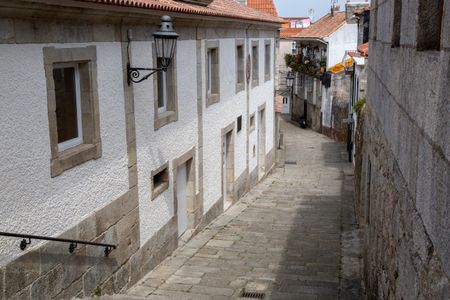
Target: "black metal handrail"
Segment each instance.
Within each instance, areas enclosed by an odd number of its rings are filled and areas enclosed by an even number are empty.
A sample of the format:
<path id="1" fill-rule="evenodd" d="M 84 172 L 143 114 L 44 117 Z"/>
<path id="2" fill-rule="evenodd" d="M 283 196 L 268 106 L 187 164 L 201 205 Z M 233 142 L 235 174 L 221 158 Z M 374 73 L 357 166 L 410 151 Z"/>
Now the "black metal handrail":
<path id="1" fill-rule="evenodd" d="M 111 251 L 117 248 L 117 246 L 113 244 L 100 243 L 78 240 L 61 238 L 57 238 L 45 236 L 31 235 L 27 234 L 23 234 L 4 232 L 0 232 L 0 236 L 23 238 L 19 246 L 22 251 L 25 250 L 28 245 L 31 244 L 31 239 L 34 239 L 52 241 L 69 243 L 69 253 L 73 253 L 76 248 L 78 244 L 91 245 L 96 246 L 105 247 L 104 253 L 107 257 Z"/>

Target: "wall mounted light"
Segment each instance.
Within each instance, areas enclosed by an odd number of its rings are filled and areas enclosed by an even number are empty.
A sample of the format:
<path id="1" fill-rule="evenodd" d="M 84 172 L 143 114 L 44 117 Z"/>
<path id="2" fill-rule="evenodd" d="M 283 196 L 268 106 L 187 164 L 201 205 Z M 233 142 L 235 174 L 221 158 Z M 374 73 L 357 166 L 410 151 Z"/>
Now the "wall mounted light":
<path id="1" fill-rule="evenodd" d="M 161 21 L 161 26 L 158 31 L 153 33 L 155 48 L 156 59 L 160 62 L 160 67 L 156 68 L 150 68 L 130 67 L 130 45 L 132 37 L 130 30 L 128 34 L 128 52 L 127 75 L 127 80 L 128 84 L 141 82 L 147 79 L 156 72 L 166 72 L 172 61 L 175 52 L 176 44 L 179 35 L 175 31 L 173 27 L 171 16 L 162 16 Z M 149 71 L 150 73 L 142 77 L 140 71 Z"/>

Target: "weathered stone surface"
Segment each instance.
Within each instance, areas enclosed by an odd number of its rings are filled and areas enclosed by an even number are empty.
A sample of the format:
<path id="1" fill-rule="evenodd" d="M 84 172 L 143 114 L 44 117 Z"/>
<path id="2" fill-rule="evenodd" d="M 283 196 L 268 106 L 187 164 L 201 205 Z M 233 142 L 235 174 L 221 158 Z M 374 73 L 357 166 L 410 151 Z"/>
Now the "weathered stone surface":
<path id="1" fill-rule="evenodd" d="M 5 296 L 6 300 L 10 298 L 22 289 L 26 287 L 39 277 L 40 273 L 40 258 L 39 251 L 33 251 L 33 250 L 24 254 L 14 261 L 5 267 L 5 277 L 4 282 Z M 30 290 L 28 287 L 28 294 Z"/>

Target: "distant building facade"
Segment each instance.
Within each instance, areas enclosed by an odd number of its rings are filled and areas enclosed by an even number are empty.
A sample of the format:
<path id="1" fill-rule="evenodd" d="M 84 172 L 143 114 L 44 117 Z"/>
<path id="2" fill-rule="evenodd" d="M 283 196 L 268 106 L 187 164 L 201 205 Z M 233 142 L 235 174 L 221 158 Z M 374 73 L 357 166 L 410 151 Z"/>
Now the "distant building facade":
<path id="1" fill-rule="evenodd" d="M 337 64 L 341 64 L 346 53 L 357 49 L 357 25 L 347 21 L 346 12 L 339 12 L 339 6 L 331 7 L 331 12 L 300 32 L 294 37 L 296 41 L 297 53 L 293 60 L 298 70 L 294 90 L 295 95 L 292 107 L 292 119 L 297 122 L 306 121 L 308 127 L 331 136 L 341 124 L 343 119 L 347 119 L 349 93 L 350 91 L 349 80 L 345 77 L 333 76 L 329 69 Z M 345 135 L 347 130 L 345 126 Z"/>
<path id="2" fill-rule="evenodd" d="M 356 152 L 355 178 L 357 192 L 355 196 L 358 219 L 364 230 L 364 272 L 368 299 L 450 299 L 450 293 L 450 183 L 450 4 L 448 0 L 429 1 L 425 0 L 408 1 L 404 0 L 389 1 L 371 1 L 370 51 L 367 72 L 368 80 L 367 103 L 358 122 L 358 139 L 363 148 Z"/>

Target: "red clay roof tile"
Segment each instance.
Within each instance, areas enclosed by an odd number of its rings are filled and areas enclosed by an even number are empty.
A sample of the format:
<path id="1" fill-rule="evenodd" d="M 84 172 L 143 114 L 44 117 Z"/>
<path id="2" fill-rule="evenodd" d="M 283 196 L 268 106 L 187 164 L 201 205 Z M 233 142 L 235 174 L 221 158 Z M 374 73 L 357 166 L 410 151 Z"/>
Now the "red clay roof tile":
<path id="1" fill-rule="evenodd" d="M 273 0 L 247 0 L 247 6 L 272 15 L 274 16 L 278 16 L 277 10 L 274 4 Z"/>
<path id="2" fill-rule="evenodd" d="M 315 38 L 322 39 L 329 36 L 337 30 L 346 23 L 346 12 L 337 12 L 333 17 L 330 13 L 326 15 L 310 26 L 298 33 L 295 37 L 300 38 Z"/>
<path id="3" fill-rule="evenodd" d="M 240 19 L 271 23 L 284 23 L 283 19 L 251 8 L 241 4 L 233 0 L 213 0 L 209 5 L 205 6 L 198 5 L 172 0 L 78 0 L 76 1 L 89 2 L 93 2 L 110 5 L 133 7 L 171 12 L 201 15 Z"/>
<path id="4" fill-rule="evenodd" d="M 280 37 L 283 38 L 287 38 L 294 37 L 299 34 L 302 30 L 306 30 L 303 28 L 284 28 L 280 30 Z"/>

